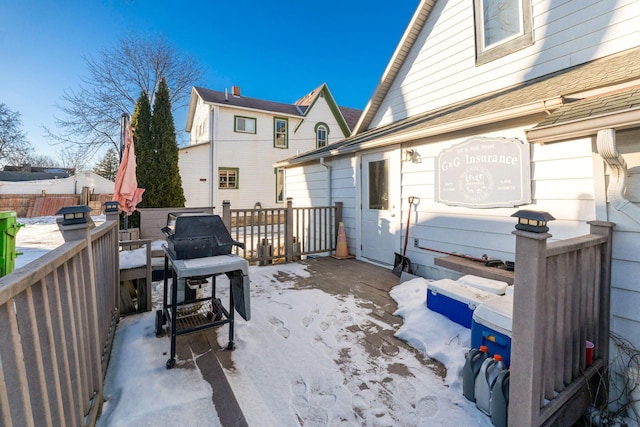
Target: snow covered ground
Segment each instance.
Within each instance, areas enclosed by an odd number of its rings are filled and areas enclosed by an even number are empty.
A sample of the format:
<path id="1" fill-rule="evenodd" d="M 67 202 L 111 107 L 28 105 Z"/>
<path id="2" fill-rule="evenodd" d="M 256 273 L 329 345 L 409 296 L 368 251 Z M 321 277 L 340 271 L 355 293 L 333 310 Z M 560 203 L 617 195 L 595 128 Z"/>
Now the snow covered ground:
<path id="1" fill-rule="evenodd" d="M 427 280 L 419 278 L 395 286 L 391 292 L 403 321 L 396 335 L 428 356 L 442 362 L 448 369 L 444 381 L 409 352 L 402 350 L 397 354 L 372 357 L 358 342 L 364 325 L 369 328 L 392 328 L 372 315 L 363 302 L 351 296 L 330 295 L 316 289 L 297 289 L 293 287 L 295 277 L 309 275 L 302 264 L 289 264 L 250 268 L 252 319 L 247 322 L 236 316 L 236 348 L 232 354 L 233 368 L 225 372 L 250 426 L 487 426 L 491 426 L 491 421 L 462 396 L 461 373 L 471 336 L 468 330 L 427 309 L 425 305 Z M 167 337 L 155 338 L 153 311 L 123 318 L 119 324 L 105 384 L 105 402 L 98 426 L 216 426 L 221 425 L 211 400 L 212 389 L 197 369 L 165 369 L 169 344 Z M 18 232 L 16 248 L 21 252 L 15 267 L 25 265 L 63 242 L 53 217 L 18 220 L 26 225 Z M 154 282 L 154 306 L 161 307 L 162 282 Z M 216 331 L 222 347 L 227 344 L 228 331 L 225 325 Z M 218 287 L 221 300 L 228 289 L 226 278 L 220 277 Z M 397 364 L 404 365 L 412 375 L 395 374 Z"/>

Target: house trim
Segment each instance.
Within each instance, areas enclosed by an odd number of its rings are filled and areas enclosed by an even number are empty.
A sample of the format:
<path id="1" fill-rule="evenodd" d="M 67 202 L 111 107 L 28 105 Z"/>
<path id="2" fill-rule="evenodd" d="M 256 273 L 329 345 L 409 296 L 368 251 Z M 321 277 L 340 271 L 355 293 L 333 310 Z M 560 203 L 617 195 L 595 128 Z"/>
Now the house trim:
<path id="1" fill-rule="evenodd" d="M 543 143 L 557 142 L 561 140 L 572 139 L 595 135 L 599 130 L 611 128 L 619 130 L 640 125 L 640 107 L 636 107 L 622 112 L 609 113 L 571 121 L 525 130 L 529 143 Z"/>
<path id="2" fill-rule="evenodd" d="M 339 107 L 324 82 L 322 87 L 314 97 L 311 103 L 307 107 L 303 116 L 305 116 L 313 108 L 319 97 L 324 97 L 330 110 L 335 118 L 344 136 L 347 137 L 352 134 L 345 120 Z M 294 133 L 295 133 L 305 120 L 304 118 L 295 126 Z M 327 130 L 329 129 L 327 125 Z"/>
<path id="3" fill-rule="evenodd" d="M 493 111 L 486 114 L 473 116 L 432 126 L 416 124 L 404 131 L 402 124 L 388 128 L 384 130 L 370 133 L 371 135 L 361 134 L 362 140 L 339 146 L 335 148 L 308 154 L 303 157 L 288 159 L 278 163 L 274 166 L 288 166 L 316 160 L 322 157 L 341 155 L 367 149 L 395 144 L 472 128 L 480 126 L 542 113 L 544 114 L 563 105 L 564 101 L 562 97 L 556 97 L 501 110 Z M 381 135 L 382 131 L 386 131 L 386 135 Z"/>
<path id="4" fill-rule="evenodd" d="M 436 2 L 432 0 L 421 0 L 420 4 L 414 14 L 388 64 L 372 96 L 368 102 L 354 129 L 354 134 L 358 134 L 367 130 L 369 126 L 400 70 L 405 60 L 409 54 Z"/>

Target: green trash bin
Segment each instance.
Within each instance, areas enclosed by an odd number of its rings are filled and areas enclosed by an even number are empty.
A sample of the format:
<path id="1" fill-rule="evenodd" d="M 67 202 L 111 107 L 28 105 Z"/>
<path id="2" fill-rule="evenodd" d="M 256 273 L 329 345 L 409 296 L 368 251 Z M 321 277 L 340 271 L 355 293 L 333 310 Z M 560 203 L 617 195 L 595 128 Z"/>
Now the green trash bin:
<path id="1" fill-rule="evenodd" d="M 24 224 L 17 223 L 17 216 L 15 211 L 2 211 L 0 214 L 0 278 L 12 272 L 15 267 L 15 260 L 18 254 L 16 250 L 16 236 L 20 227 L 24 226 Z"/>

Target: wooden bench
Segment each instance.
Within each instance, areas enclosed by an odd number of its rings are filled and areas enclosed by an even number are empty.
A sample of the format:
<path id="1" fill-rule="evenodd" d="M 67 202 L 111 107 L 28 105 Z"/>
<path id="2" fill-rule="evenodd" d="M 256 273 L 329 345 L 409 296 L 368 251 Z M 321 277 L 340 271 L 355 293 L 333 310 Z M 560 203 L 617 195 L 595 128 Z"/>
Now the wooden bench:
<path id="1" fill-rule="evenodd" d="M 503 281 L 513 286 L 514 281 L 514 272 L 495 267 L 489 267 L 480 262 L 467 259 L 460 257 L 449 255 L 450 256 L 437 257 L 433 260 L 435 265 L 443 267 L 460 272 L 464 274 L 469 274 L 490 279 Z"/>
<path id="2" fill-rule="evenodd" d="M 146 250 L 145 264 L 130 267 L 120 268 L 121 304 L 121 312 L 125 314 L 132 311 L 138 312 L 145 311 L 150 311 L 152 308 L 152 272 L 151 255 L 152 251 L 151 246 L 152 239 L 140 239 L 136 240 L 124 240 L 119 242 L 119 246 L 126 250 L 130 250 L 144 246 Z M 131 296 L 133 292 L 137 297 L 137 308 L 135 305 Z"/>

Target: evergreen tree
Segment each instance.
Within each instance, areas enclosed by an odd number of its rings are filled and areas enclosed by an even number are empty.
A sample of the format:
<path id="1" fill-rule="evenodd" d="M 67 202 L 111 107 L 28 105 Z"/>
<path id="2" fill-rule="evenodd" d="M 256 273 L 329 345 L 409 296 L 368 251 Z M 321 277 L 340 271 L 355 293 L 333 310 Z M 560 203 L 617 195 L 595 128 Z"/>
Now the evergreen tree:
<path id="1" fill-rule="evenodd" d="M 160 83 L 154 102 L 150 130 L 153 149 L 152 166 L 149 175 L 151 179 L 146 190 L 149 194 L 146 207 L 184 207 L 185 199 L 178 167 L 178 149 L 169 93 L 169 89 L 164 77 Z"/>
<path id="2" fill-rule="evenodd" d="M 151 107 L 146 93 L 142 92 L 137 100 L 133 116 L 131 120 L 131 125 L 134 130 L 133 134 L 134 146 L 137 164 L 136 169 L 136 175 L 139 188 L 145 189 L 142 200 L 137 207 L 159 207 L 152 202 L 154 191 L 153 192 L 154 183 L 152 175 L 155 160 L 153 143 L 151 137 Z"/>
<path id="3" fill-rule="evenodd" d="M 102 160 L 94 167 L 93 172 L 111 181 L 115 181 L 116 176 L 119 166 L 119 156 L 117 150 L 114 148 L 110 148 L 105 154 Z"/>

